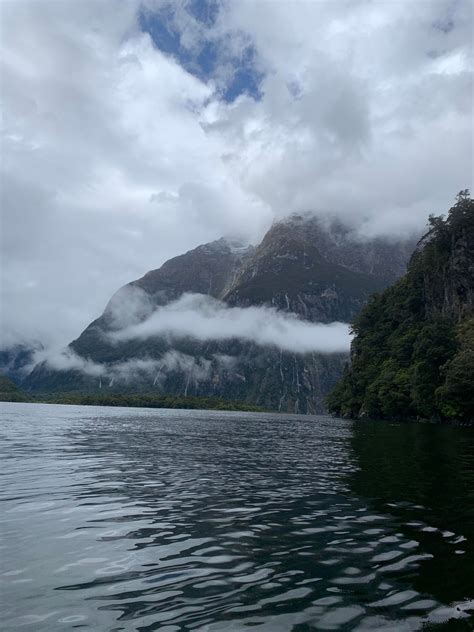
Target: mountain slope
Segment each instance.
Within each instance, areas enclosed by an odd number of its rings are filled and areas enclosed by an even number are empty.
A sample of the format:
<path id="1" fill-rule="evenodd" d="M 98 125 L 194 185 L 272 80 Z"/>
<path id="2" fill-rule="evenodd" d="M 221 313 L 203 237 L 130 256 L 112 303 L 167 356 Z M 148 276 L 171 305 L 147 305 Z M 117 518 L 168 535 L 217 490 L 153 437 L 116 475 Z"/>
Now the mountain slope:
<path id="1" fill-rule="evenodd" d="M 296 314 L 303 320 L 326 323 L 352 319 L 373 291 L 381 289 L 402 273 L 410 243 L 393 244 L 379 240 L 363 243 L 342 228 L 327 226 L 309 217 L 294 216 L 288 220 L 274 224 L 257 249 L 222 240 L 201 246 L 167 262 L 161 267 L 122 288 L 114 295 L 101 316 L 89 325 L 70 346 L 70 350 L 84 361 L 84 365 L 60 371 L 45 363 L 35 368 L 27 380 L 28 388 L 34 391 L 111 390 L 129 389 L 198 396 L 213 396 L 239 400 L 269 409 L 303 412 L 320 412 L 324 410 L 323 398 L 340 376 L 347 354 L 294 353 L 238 339 L 200 341 L 189 336 L 173 337 L 152 335 L 148 337 L 111 341 L 111 334 L 124 328 L 142 322 L 159 309 L 188 292 L 212 296 L 232 307 L 265 306 Z M 391 249 L 393 255 L 388 260 L 381 255 L 384 250 Z"/>
<path id="2" fill-rule="evenodd" d="M 350 417 L 397 418 L 411 417 L 474 420 L 474 202 L 464 190 L 458 196 L 446 219 L 430 217 L 430 231 L 420 242 L 410 262 L 407 274 L 397 283 L 381 294 L 375 296 L 355 320 L 353 328 L 356 335 L 352 344 L 350 367 L 328 398 L 329 409 L 336 414 Z"/>
<path id="3" fill-rule="evenodd" d="M 223 239 L 203 245 L 165 262 L 161 268 L 148 272 L 141 278 L 126 285 L 118 290 L 108 303 L 103 314 L 86 328 L 79 338 L 72 342 L 70 346 L 78 354 L 100 361 L 104 360 L 96 350 L 102 348 L 102 334 L 113 329 L 118 329 L 126 323 L 137 322 L 144 319 L 156 308 L 177 299 L 186 292 L 205 294 L 219 299 L 227 286 L 231 284 L 240 266 L 253 253 L 253 247 Z"/>
<path id="4" fill-rule="evenodd" d="M 244 306 L 265 304 L 295 313 L 307 320 L 318 322 L 348 321 L 352 319 L 373 292 L 380 290 L 403 274 L 408 259 L 414 245 L 410 240 L 394 243 L 381 238 L 362 242 L 346 229 L 338 224 L 327 225 L 310 216 L 293 215 L 287 220 L 274 224 L 255 251 L 245 262 L 231 287 L 224 294 L 224 299 L 231 305 Z"/>
<path id="5" fill-rule="evenodd" d="M 29 344 L 21 343 L 11 345 L 0 348 L 0 372 L 7 376 L 16 384 L 22 383 L 28 370 L 31 370 L 36 353 L 43 350 L 43 346 L 37 341 L 34 341 Z"/>

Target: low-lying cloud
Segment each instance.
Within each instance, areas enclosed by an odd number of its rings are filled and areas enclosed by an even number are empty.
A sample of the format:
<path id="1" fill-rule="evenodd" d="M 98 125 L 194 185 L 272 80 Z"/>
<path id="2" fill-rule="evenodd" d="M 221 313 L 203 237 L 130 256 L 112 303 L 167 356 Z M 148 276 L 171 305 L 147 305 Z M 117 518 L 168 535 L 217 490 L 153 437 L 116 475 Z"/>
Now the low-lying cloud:
<path id="1" fill-rule="evenodd" d="M 126 384 L 140 379 L 148 382 L 154 387 L 160 388 L 166 377 L 167 373 L 176 371 L 187 375 L 187 384 L 206 380 L 210 375 L 212 361 L 203 357 L 196 358 L 189 355 L 172 350 L 166 352 L 159 358 L 132 358 L 125 361 L 106 364 L 98 363 L 78 355 L 70 348 L 64 349 L 53 349 L 43 350 L 36 353 L 34 363 L 25 370 L 29 371 L 37 365 L 57 371 L 75 371 L 92 378 L 97 378 L 100 386 L 107 386 L 111 387 L 115 384 Z M 219 367 L 229 369 L 234 362 L 234 358 L 217 354 L 213 358 L 215 364 Z"/>
<path id="2" fill-rule="evenodd" d="M 145 339 L 161 336 L 169 339 L 189 337 L 201 341 L 219 341 L 235 339 L 249 341 L 261 346 L 272 346 L 288 352 L 303 353 L 315 352 L 326 353 L 349 352 L 351 338 L 348 324 L 339 322 L 327 324 L 311 323 L 301 320 L 293 314 L 281 312 L 273 308 L 263 307 L 228 307 L 225 303 L 201 294 L 186 294 L 177 300 L 158 309 L 142 322 L 125 327 L 108 335 L 110 341 L 117 342 L 135 339 Z"/>
<path id="3" fill-rule="evenodd" d="M 274 348 L 281 352 L 301 354 L 312 353 L 344 353 L 349 351 L 351 337 L 348 324 L 339 322 L 327 324 L 313 323 L 301 320 L 295 315 L 267 307 L 229 307 L 223 302 L 202 294 L 186 294 L 174 301 L 151 312 L 150 297 L 139 288 L 127 287 L 120 291 L 109 304 L 107 309 L 113 329 L 104 335 L 109 343 L 116 344 L 130 340 L 147 340 L 159 337 L 170 346 L 160 357 L 149 357 L 146 353 L 141 357 L 133 357 L 123 361 L 100 363 L 76 354 L 70 347 L 64 348 L 52 347 L 35 352 L 32 364 L 24 368 L 27 374 L 37 365 L 55 371 L 76 372 L 97 380 L 99 387 L 110 387 L 139 381 L 161 389 L 170 373 L 178 373 L 185 376 L 183 384 L 186 395 L 190 386 L 210 379 L 217 372 L 236 372 L 240 357 L 228 354 L 219 347 L 215 353 L 191 355 L 172 348 L 178 340 L 189 339 L 200 342 L 223 342 L 236 339 L 254 344 L 263 349 Z"/>

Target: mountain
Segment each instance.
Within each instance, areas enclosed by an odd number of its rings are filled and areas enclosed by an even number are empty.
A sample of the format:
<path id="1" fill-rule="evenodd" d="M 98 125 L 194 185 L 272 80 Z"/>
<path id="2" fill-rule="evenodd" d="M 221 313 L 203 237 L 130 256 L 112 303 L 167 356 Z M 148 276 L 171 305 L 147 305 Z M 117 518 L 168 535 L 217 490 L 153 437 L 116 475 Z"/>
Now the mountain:
<path id="1" fill-rule="evenodd" d="M 229 305 L 245 306 L 266 304 L 295 313 L 307 320 L 314 322 L 348 321 L 354 316 L 372 293 L 385 287 L 403 274 L 414 244 L 411 240 L 394 242 L 381 238 L 362 241 L 345 227 L 337 223 L 328 224 L 308 215 L 293 215 L 287 220 L 275 223 L 265 236 L 262 242 L 244 262 L 233 284 L 222 296 Z"/>
<path id="2" fill-rule="evenodd" d="M 474 420 L 474 203 L 467 191 L 462 191 L 446 217 L 431 217 L 429 231 L 420 241 L 410 261 L 407 272 L 396 284 L 374 297 L 355 319 L 353 326 L 355 335 L 351 351 L 351 365 L 328 398 L 328 408 L 336 414 L 354 418 L 365 417 L 394 419 L 405 418 Z"/>
<path id="3" fill-rule="evenodd" d="M 295 215 L 273 225 L 257 248 L 225 239 L 205 244 L 166 262 L 162 267 L 123 287 L 112 297 L 101 316 L 90 324 L 68 347 L 84 364 L 61 370 L 44 363 L 36 367 L 26 380 L 28 388 L 33 391 L 155 389 L 162 393 L 219 397 L 238 400 L 270 409 L 303 412 L 320 412 L 324 410 L 324 396 L 337 380 L 347 359 L 346 354 L 294 353 L 236 338 L 200 341 L 188 335 L 174 338 L 159 336 L 111 341 L 110 335 L 131 325 L 142 323 L 158 309 L 175 301 L 187 293 L 207 295 L 231 307 L 270 307 L 296 315 L 304 321 L 327 323 L 352 320 L 374 291 L 380 290 L 403 274 L 414 241 L 397 242 L 381 239 L 362 241 L 356 235 L 340 225 L 325 223 L 308 216 Z"/>
<path id="4" fill-rule="evenodd" d="M 253 246 L 246 246 L 240 243 L 222 238 L 216 241 L 200 246 L 182 255 L 176 257 L 164 263 L 161 268 L 148 272 L 141 278 L 126 285 L 118 290 L 108 303 L 103 314 L 86 328 L 79 338 L 72 342 L 70 346 L 74 352 L 97 361 L 110 360 L 109 354 L 106 350 L 105 357 L 101 355 L 103 333 L 125 324 L 120 316 L 122 304 L 126 307 L 124 318 L 128 323 L 141 321 L 158 307 L 168 304 L 186 293 L 204 294 L 219 299 L 234 280 L 240 267 L 252 254 L 254 250 Z M 134 310 L 129 307 L 136 302 L 137 308 L 136 313 L 131 314 Z"/>
<path id="5" fill-rule="evenodd" d="M 14 383 L 21 384 L 25 378 L 25 376 L 34 364 L 35 354 L 43 349 L 42 343 L 33 340 L 30 344 L 23 343 L 13 344 L 0 348 L 0 372 L 9 377 Z"/>

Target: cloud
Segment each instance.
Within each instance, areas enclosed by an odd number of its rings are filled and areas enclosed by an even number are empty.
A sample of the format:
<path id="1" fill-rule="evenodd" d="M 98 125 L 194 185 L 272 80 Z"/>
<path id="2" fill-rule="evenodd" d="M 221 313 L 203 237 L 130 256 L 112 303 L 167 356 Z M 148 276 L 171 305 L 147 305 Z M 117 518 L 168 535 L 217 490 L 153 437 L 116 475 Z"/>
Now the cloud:
<path id="1" fill-rule="evenodd" d="M 108 335 L 110 340 L 116 342 L 134 339 L 146 339 L 158 336 L 164 337 L 170 340 L 187 337 L 201 341 L 219 341 L 235 339 L 249 341 L 261 346 L 273 346 L 285 351 L 300 353 L 318 352 L 323 353 L 349 352 L 350 343 L 349 324 L 337 322 L 329 324 L 315 324 L 300 320 L 295 315 L 283 313 L 271 308 L 262 307 L 230 308 L 222 302 L 201 294 L 185 294 L 178 300 L 158 309 L 142 322 L 129 325 Z"/>
<path id="2" fill-rule="evenodd" d="M 299 354 L 312 353 L 347 353 L 350 347 L 351 337 L 348 324 L 336 322 L 329 324 L 316 324 L 300 320 L 295 315 L 264 307 L 230 308 L 224 303 L 202 294 L 186 294 L 177 300 L 151 311 L 148 296 L 137 287 L 124 288 L 113 297 L 106 309 L 112 330 L 103 334 L 107 341 L 113 344 L 136 339 L 145 340 L 157 337 L 166 340 L 171 347 L 176 340 L 186 338 L 201 342 L 223 342 L 237 339 L 263 347 L 273 347 L 281 351 Z M 27 375 L 37 366 L 56 371 L 77 372 L 98 380 L 100 385 L 128 384 L 140 380 L 160 389 L 169 373 L 186 374 L 186 392 L 189 385 L 210 379 L 214 371 L 235 371 L 239 358 L 222 352 L 217 352 L 208 357 L 192 356 L 171 348 L 159 357 L 138 357 L 116 362 L 99 363 L 78 355 L 70 348 L 50 347 L 36 350 L 30 364 L 22 369 Z"/>
<path id="3" fill-rule="evenodd" d="M 472 2 L 443 0 L 410 4 L 392 1 L 284 2 L 210 2 L 199 14 L 194 3 L 157 0 L 118 2 L 26 0 L 2 3 L 1 37 L 2 67 L 2 274 L 2 339 L 37 337 L 48 343 L 67 344 L 101 311 L 116 288 L 180 253 L 226 234 L 241 233 L 248 241 L 258 241 L 273 218 L 300 211 L 331 213 L 356 226 L 362 235 L 401 234 L 422 228 L 429 213 L 446 211 L 458 190 L 472 186 Z M 150 32 L 165 11 L 177 46 L 160 51 Z M 148 28 L 139 17 L 146 9 Z"/>
<path id="4" fill-rule="evenodd" d="M 377 234 L 404 233 L 423 228 L 427 213 L 446 210 L 456 191 L 472 182 L 472 3 L 442 1 L 419 3 L 409 15 L 404 2 L 338 2 L 290 3 L 231 3 L 218 24 L 222 32 L 244 31 L 252 37 L 266 72 L 261 87 L 263 98 L 256 102 L 244 95 L 232 105 L 219 103 L 207 109 L 209 132 L 227 141 L 227 159 L 240 179 L 242 187 L 266 202 L 279 217 L 290 210 L 328 211 Z M 453 25 L 448 32 L 436 26 L 447 21 Z"/>
<path id="5" fill-rule="evenodd" d="M 2 202 L 2 328 L 10 338 L 31 336 L 65 345 L 101 311 L 109 296 L 121 285 L 162 264 L 168 258 L 227 233 L 243 232 L 247 238 L 262 231 L 272 218 L 268 208 L 236 183 L 221 158 L 222 144 L 208 137 L 201 126 L 199 113 L 212 96 L 214 86 L 203 83 L 154 47 L 149 36 L 140 31 L 137 19 L 138 2 L 46 2 L 2 3 L 2 45 L 3 151 L 1 184 Z"/>
<path id="6" fill-rule="evenodd" d="M 166 378 L 168 372 L 179 372 L 187 375 L 187 383 L 195 383 L 209 379 L 212 361 L 205 358 L 197 358 L 172 350 L 165 353 L 158 359 L 148 358 L 133 358 L 126 361 L 106 364 L 97 363 L 76 354 L 70 349 L 50 348 L 35 352 L 32 364 L 24 367 L 24 374 L 28 373 L 36 366 L 56 371 L 75 372 L 98 380 L 100 385 L 114 386 L 139 381 L 146 381 L 154 387 L 159 388 Z M 217 365 L 229 370 L 233 364 L 227 356 L 215 355 L 214 360 Z"/>
<path id="7" fill-rule="evenodd" d="M 126 285 L 115 293 L 107 305 L 105 310 L 105 314 L 109 322 L 109 326 L 113 329 L 122 329 L 133 324 L 139 323 L 152 314 L 154 308 L 152 300 L 150 295 L 139 287 L 131 285 Z"/>
<path id="8" fill-rule="evenodd" d="M 36 365 L 43 365 L 50 369 L 58 371 L 77 371 L 86 375 L 99 378 L 105 375 L 106 371 L 106 366 L 92 361 L 77 355 L 71 349 L 58 349 L 51 348 L 41 350 L 35 353 L 32 363 L 24 369 L 26 373 L 30 372 Z"/>

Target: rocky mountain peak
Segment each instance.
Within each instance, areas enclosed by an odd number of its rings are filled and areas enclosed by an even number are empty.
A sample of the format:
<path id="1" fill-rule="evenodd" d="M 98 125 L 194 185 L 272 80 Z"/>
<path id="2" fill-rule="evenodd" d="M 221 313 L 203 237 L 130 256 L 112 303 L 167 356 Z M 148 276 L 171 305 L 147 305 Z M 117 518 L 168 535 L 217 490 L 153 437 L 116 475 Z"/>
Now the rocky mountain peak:
<path id="1" fill-rule="evenodd" d="M 222 254 L 230 256 L 240 257 L 250 253 L 254 250 L 254 246 L 234 238 L 226 237 L 221 237 L 220 239 L 201 245 L 185 254 L 190 254 L 196 252 L 196 251 L 205 253 L 209 255 L 216 254 Z"/>
<path id="2" fill-rule="evenodd" d="M 400 240 L 394 240 L 387 237 L 364 238 L 356 230 L 336 219 L 305 213 L 303 214 L 293 214 L 287 218 L 274 223 L 263 240 L 262 245 L 271 241 L 289 239 L 310 245 L 317 249 L 326 261 L 345 267 L 353 271 L 377 276 L 383 279 L 386 284 L 393 282 L 405 272 L 407 262 L 416 244 L 416 237 Z"/>
<path id="3" fill-rule="evenodd" d="M 233 283 L 224 294 L 225 301 L 233 305 L 245 306 L 257 304 L 268 304 L 283 310 L 294 312 L 309 320 L 324 322 L 340 319 L 347 320 L 352 318 L 371 293 L 380 290 L 403 274 L 415 240 L 396 242 L 381 238 L 362 241 L 354 231 L 337 221 L 332 221 L 309 214 L 294 214 L 273 224 L 253 253 L 242 265 Z"/>

